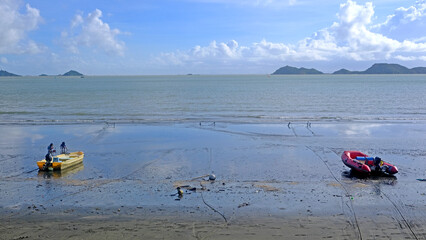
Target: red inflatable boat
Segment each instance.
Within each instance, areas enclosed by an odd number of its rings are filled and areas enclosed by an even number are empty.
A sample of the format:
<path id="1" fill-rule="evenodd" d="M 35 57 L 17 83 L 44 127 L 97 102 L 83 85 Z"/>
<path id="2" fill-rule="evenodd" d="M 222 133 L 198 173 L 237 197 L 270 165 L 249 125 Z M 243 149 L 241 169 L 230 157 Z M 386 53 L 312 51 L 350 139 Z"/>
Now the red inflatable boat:
<path id="1" fill-rule="evenodd" d="M 378 157 L 371 157 L 359 151 L 344 151 L 341 157 L 344 164 L 353 170 L 363 173 L 386 173 L 392 175 L 398 173 L 397 167 L 382 160 Z"/>

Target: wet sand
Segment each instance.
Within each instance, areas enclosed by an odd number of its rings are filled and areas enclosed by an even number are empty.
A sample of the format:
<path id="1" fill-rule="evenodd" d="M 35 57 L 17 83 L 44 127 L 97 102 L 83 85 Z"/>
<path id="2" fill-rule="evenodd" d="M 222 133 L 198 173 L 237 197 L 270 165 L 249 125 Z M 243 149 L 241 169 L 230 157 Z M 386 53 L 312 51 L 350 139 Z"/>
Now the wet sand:
<path id="1" fill-rule="evenodd" d="M 173 239 L 357 239 L 426 239 L 426 182 L 417 180 L 426 178 L 426 124 L 422 122 L 378 122 L 313 122 L 310 126 L 301 122 L 277 124 L 194 123 L 174 124 L 114 124 L 46 125 L 0 125 L 0 131 L 5 138 L 0 139 L 0 191 L 0 239 Z M 373 156 L 377 156 L 397 166 L 400 172 L 394 176 L 367 177 L 353 176 L 340 160 L 343 150 L 359 150 Z M 57 147 L 65 140 L 71 151 L 85 151 L 84 164 L 68 171 L 49 173 L 37 172 L 35 162 L 44 156 L 48 143 L 53 142 Z M 179 185 L 184 192 L 181 198 L 175 193 Z M 217 180 L 209 181 L 208 174 L 215 174 Z"/>

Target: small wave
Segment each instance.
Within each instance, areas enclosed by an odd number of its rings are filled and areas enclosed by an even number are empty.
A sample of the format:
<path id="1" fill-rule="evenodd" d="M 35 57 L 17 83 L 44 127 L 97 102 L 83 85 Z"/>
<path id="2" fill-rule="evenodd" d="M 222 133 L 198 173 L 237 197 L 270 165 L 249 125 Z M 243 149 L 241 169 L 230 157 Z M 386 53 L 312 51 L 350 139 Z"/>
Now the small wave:
<path id="1" fill-rule="evenodd" d="M 38 112 L 22 111 L 0 111 L 0 115 L 28 115 L 39 114 Z"/>

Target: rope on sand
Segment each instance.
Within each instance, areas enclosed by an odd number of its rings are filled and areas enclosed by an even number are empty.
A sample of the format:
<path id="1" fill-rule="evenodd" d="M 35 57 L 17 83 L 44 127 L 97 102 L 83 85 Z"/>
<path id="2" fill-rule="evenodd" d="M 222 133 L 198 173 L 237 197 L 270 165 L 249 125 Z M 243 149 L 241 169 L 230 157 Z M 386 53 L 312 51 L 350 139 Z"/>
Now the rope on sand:
<path id="1" fill-rule="evenodd" d="M 35 168 L 35 169 L 28 171 L 23 172 L 18 174 L 13 175 L 4 177 L 5 179 L 12 178 L 19 176 L 23 174 L 27 174 L 33 172 L 37 170 L 39 170 L 39 168 Z"/>
<path id="2" fill-rule="evenodd" d="M 334 179 L 342 186 L 345 191 L 347 195 L 347 196 L 351 196 L 349 192 L 343 184 L 339 181 L 330 168 L 324 159 L 316 152 L 310 147 L 308 146 L 304 146 L 307 148 L 315 154 L 325 165 L 331 174 Z M 350 207 L 353 213 L 353 214 L 355 221 L 356 226 L 358 231 L 360 240 L 363 240 L 362 235 L 357 218 L 356 213 L 354 209 L 352 201 L 354 200 L 351 197 L 350 200 Z M 411 228 L 410 229 L 411 231 Z"/>
<path id="3" fill-rule="evenodd" d="M 25 173 L 29 173 L 33 172 L 37 170 L 39 170 L 39 168 L 35 168 L 35 169 L 29 171 L 23 172 Z"/>
<path id="4" fill-rule="evenodd" d="M 191 179 L 190 181 L 193 181 L 204 178 L 209 176 L 209 174 L 205 174 L 207 175 L 204 175 L 197 177 Z"/>
<path id="5" fill-rule="evenodd" d="M 411 232 L 416 240 L 418 240 L 418 238 L 412 229 L 410 225 L 403 215 L 402 213 L 397 206 L 389 197 L 389 196 L 384 193 L 382 193 L 392 204 L 400 215 L 403 220 L 404 221 L 408 228 Z"/>
<path id="6" fill-rule="evenodd" d="M 225 214 L 223 214 L 214 208 L 206 202 L 203 196 L 203 192 L 201 192 L 202 199 L 205 205 L 207 206 L 215 212 L 222 216 L 222 217 L 225 221 L 226 223 L 228 222 L 226 217 L 223 215 Z"/>
<path id="7" fill-rule="evenodd" d="M 220 212 L 214 208 L 206 202 L 203 195 L 203 191 L 201 191 L 201 195 L 203 203 L 212 210 L 220 215 L 224 219 L 227 224 L 228 222 L 228 221 L 226 217 Z M 209 174 L 205 174 L 207 175 L 203 175 L 192 179 L 190 180 L 193 181 L 207 177 L 212 176 Z M 204 187 L 200 181 L 201 188 L 204 189 L 205 189 L 205 185 Z"/>

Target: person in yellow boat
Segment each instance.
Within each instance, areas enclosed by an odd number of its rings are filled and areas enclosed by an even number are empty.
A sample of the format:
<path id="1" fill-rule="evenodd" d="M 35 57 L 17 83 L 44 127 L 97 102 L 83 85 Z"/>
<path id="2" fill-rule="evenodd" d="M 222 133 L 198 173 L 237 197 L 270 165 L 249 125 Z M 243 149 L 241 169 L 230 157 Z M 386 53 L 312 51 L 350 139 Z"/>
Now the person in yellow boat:
<path id="1" fill-rule="evenodd" d="M 53 154 L 53 152 L 57 152 L 56 151 L 54 147 L 53 143 L 52 143 L 47 147 L 48 153 L 49 154 Z"/>
<path id="2" fill-rule="evenodd" d="M 65 143 L 66 142 L 62 142 L 62 144 L 60 146 L 61 150 L 61 154 L 66 154 L 68 151 L 67 147 Z"/>

